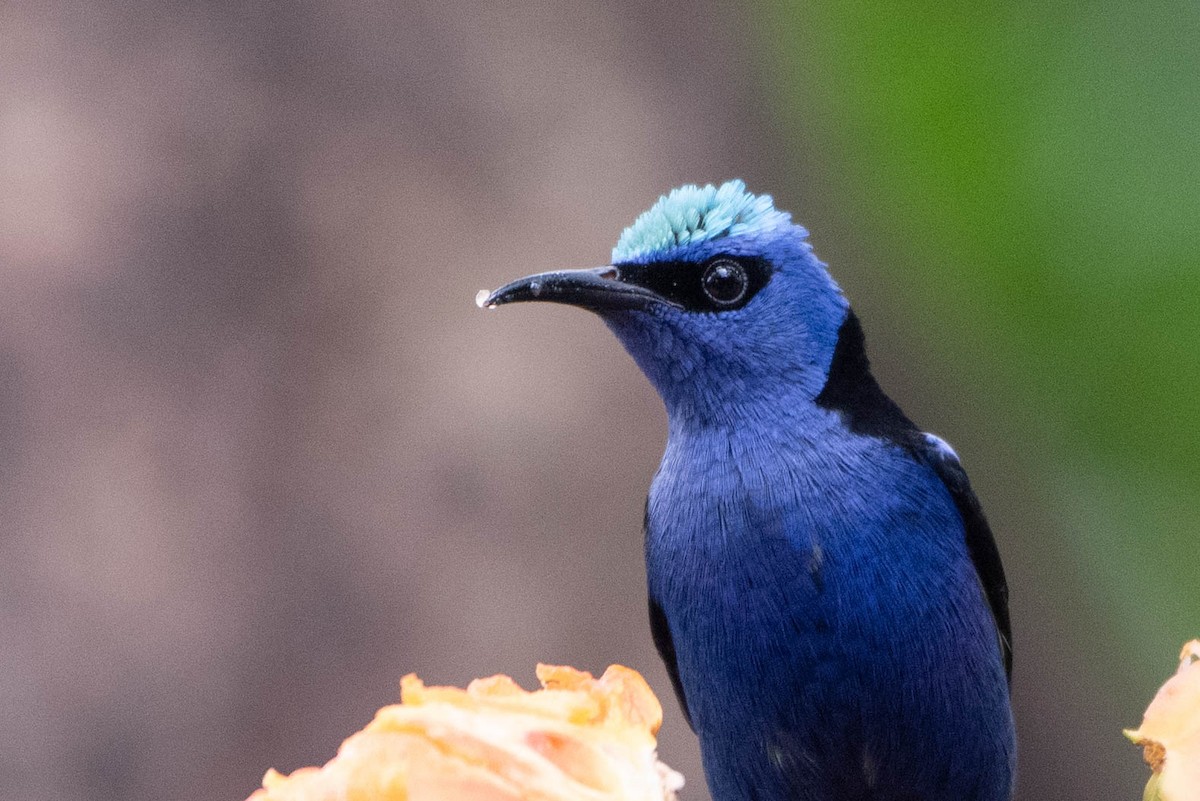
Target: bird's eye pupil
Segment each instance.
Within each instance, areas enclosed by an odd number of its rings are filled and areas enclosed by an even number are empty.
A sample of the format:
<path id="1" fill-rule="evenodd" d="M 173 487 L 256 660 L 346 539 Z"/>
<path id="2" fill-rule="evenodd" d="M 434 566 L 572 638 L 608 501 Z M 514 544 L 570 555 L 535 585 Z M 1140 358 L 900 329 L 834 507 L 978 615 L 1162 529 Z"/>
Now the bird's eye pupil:
<path id="1" fill-rule="evenodd" d="M 744 297 L 748 287 L 748 279 L 745 269 L 735 261 L 723 259 L 709 265 L 702 278 L 703 291 L 711 301 L 720 306 L 729 306 L 736 303 Z"/>

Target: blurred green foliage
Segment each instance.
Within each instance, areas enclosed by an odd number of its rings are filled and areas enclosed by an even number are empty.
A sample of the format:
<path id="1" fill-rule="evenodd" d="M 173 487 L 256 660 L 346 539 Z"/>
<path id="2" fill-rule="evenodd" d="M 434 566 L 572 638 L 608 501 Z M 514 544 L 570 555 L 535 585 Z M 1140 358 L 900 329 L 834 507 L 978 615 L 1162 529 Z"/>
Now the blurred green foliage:
<path id="1" fill-rule="evenodd" d="M 789 132 L 804 137 L 835 174 L 864 241 L 873 241 L 893 274 L 879 277 L 906 307 L 937 318 L 945 338 L 927 343 L 997 394 L 979 399 L 1007 432 L 1020 432 L 1021 461 L 1048 520 L 1093 597 L 1088 600 L 1113 627 L 1136 686 L 1155 687 L 1166 660 L 1200 628 L 1196 523 L 1200 516 L 1200 122 L 1200 4 L 1180 2 L 1053 4 L 912 2 L 765 3 L 759 21 L 764 72 Z M 1036 547 L 1029 532 L 1001 532 L 1006 548 Z"/>

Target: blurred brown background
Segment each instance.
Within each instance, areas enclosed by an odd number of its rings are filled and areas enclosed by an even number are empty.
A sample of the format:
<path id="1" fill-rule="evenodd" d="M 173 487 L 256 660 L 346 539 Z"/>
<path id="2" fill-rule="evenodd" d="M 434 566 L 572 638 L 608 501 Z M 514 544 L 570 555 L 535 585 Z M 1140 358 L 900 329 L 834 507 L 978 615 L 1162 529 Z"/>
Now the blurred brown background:
<path id="1" fill-rule="evenodd" d="M 993 517 L 1014 583 L 1023 797 L 1118 798 L 1140 785 L 1140 768 L 1097 703 L 1107 672 L 1079 674 L 1069 628 L 1096 623 L 1098 611 L 1060 618 L 1046 609 L 1077 598 L 1069 555 L 1025 500 L 1031 481 L 1019 464 L 1037 444 L 1004 438 L 1020 430 L 973 414 L 971 396 L 954 388 L 972 376 L 944 366 L 904 329 L 939 338 L 937 316 L 905 307 L 876 276 L 892 268 L 854 212 L 873 201 L 868 184 L 847 190 L 815 133 L 828 119 L 775 113 L 790 83 L 772 71 L 760 39 L 769 22 L 713 3 L 324 3 L 45 2 L 0 4 L 0 717 L 0 797 L 15 799 L 240 799 L 255 789 L 264 770 L 320 763 L 415 671 L 429 682 L 456 683 L 502 671 L 530 686 L 535 661 L 567 663 L 596 671 L 615 661 L 643 670 L 668 707 L 661 755 L 689 777 L 688 801 L 706 799 L 695 743 L 677 711 L 645 623 L 640 527 L 644 494 L 661 453 L 665 419 L 654 393 L 596 319 L 562 307 L 478 311 L 475 291 L 536 270 L 602 264 L 623 227 L 672 185 L 740 177 L 796 213 L 862 313 L 882 377 L 918 420 L 956 442 Z M 1021 552 L 1020 542 L 1042 541 L 1043 552 Z M 1113 718 L 1136 725 L 1128 703 Z"/>

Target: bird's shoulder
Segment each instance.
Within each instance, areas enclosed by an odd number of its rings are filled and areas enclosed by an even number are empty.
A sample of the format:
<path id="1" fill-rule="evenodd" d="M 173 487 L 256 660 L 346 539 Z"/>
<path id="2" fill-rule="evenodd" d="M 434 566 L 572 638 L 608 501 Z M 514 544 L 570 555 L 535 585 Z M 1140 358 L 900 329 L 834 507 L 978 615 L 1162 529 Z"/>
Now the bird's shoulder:
<path id="1" fill-rule="evenodd" d="M 989 524 L 964 468 L 955 450 L 943 439 L 933 434 L 919 431 L 909 437 L 909 448 L 916 458 L 929 467 L 940 479 L 948 491 L 963 522 L 965 543 L 997 626 L 1006 673 L 1011 679 L 1012 661 L 1012 636 L 1008 602 L 1008 587 L 999 551 Z"/>
<path id="2" fill-rule="evenodd" d="M 870 371 L 861 324 L 853 310 L 849 310 L 840 329 L 824 387 L 815 400 L 818 406 L 839 414 L 843 423 L 852 434 L 884 441 L 898 447 L 934 474 L 946 488 L 962 520 L 966 546 L 998 629 L 1006 671 L 1011 676 L 1012 652 L 1007 583 L 994 536 L 957 453 L 944 439 L 920 430 L 884 392 Z"/>

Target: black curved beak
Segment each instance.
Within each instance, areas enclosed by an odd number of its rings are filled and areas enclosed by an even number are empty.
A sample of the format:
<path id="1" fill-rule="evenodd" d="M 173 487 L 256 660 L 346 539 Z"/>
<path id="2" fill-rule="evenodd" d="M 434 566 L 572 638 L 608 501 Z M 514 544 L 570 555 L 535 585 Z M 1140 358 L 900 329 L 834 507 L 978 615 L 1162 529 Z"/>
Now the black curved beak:
<path id="1" fill-rule="evenodd" d="M 655 304 L 670 303 L 655 292 L 638 285 L 622 281 L 619 267 L 605 266 L 592 269 L 545 272 L 518 279 L 486 295 L 481 292 L 477 302 L 481 307 L 490 308 L 509 303 L 537 301 L 573 305 L 594 311 L 617 310 L 643 310 Z"/>

